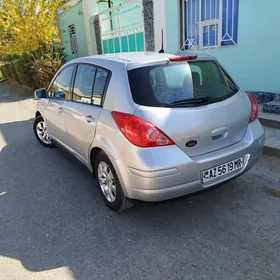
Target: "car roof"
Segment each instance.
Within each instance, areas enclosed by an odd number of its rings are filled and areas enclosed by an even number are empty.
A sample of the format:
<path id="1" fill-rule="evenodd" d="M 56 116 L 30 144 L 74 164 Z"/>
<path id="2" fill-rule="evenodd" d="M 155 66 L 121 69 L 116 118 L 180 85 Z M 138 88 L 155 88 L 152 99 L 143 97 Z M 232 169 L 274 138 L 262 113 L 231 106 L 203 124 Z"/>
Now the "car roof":
<path id="1" fill-rule="evenodd" d="M 178 56 L 191 55 L 198 55 L 198 60 L 203 59 L 208 59 L 213 57 L 207 55 L 182 52 L 176 55 L 166 53 L 150 52 L 130 52 L 128 53 L 121 53 L 113 54 L 97 55 L 84 57 L 75 59 L 68 62 L 69 63 L 86 63 L 99 64 L 102 66 L 111 62 L 125 65 L 127 68 L 129 70 L 147 65 L 155 64 L 165 62 L 169 60 L 169 58 Z"/>

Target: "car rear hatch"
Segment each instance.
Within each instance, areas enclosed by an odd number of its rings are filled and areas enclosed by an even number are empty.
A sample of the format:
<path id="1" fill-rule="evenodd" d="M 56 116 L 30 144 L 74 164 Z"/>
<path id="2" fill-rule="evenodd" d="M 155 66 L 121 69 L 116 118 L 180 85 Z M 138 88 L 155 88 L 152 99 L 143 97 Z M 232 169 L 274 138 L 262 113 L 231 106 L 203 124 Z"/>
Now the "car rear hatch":
<path id="1" fill-rule="evenodd" d="M 196 156 L 214 151 L 234 144 L 242 140 L 247 128 L 251 110 L 250 103 L 246 93 L 240 91 L 236 85 L 226 72 L 220 66 L 216 61 L 210 60 L 194 60 L 192 61 L 179 61 L 158 65 L 143 67 L 127 71 L 129 78 L 132 95 L 134 102 L 140 105 L 136 110 L 135 115 L 142 118 L 156 126 L 169 137 L 189 156 Z"/>

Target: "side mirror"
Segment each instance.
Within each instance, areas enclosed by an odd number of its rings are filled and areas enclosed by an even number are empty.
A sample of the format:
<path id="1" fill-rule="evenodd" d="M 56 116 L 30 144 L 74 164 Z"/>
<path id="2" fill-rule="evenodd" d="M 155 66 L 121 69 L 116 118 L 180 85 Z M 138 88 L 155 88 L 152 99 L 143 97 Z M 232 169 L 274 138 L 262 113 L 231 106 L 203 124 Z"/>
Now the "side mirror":
<path id="1" fill-rule="evenodd" d="M 38 99 L 47 98 L 47 90 L 44 88 L 39 89 L 35 90 L 34 95 L 35 99 Z"/>

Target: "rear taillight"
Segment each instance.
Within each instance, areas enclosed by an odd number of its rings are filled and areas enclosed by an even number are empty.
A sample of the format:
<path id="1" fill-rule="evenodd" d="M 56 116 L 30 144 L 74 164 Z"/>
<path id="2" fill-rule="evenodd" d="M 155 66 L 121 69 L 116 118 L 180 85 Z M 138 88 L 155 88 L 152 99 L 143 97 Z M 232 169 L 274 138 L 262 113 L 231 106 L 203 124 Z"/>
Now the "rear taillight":
<path id="1" fill-rule="evenodd" d="M 136 146 L 141 147 L 156 147 L 163 146 L 174 145 L 174 142 L 160 130 L 156 127 L 150 123 L 136 116 L 124 113 L 113 111 L 112 116 L 115 122 L 123 134 L 130 142 Z"/>
<path id="2" fill-rule="evenodd" d="M 249 100 L 250 98 L 251 106 L 251 112 L 249 122 L 250 123 L 256 119 L 257 119 L 258 115 L 258 106 L 257 101 L 254 95 L 250 94 L 248 94 Z"/>

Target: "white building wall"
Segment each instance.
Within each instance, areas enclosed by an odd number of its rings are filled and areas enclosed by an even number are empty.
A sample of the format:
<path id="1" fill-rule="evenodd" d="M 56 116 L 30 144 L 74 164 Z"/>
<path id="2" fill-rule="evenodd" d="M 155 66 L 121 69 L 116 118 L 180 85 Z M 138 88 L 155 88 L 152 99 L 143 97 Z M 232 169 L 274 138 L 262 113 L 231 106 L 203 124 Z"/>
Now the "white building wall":
<path id="1" fill-rule="evenodd" d="M 97 49 L 96 44 L 96 40 L 91 40 L 94 39 L 95 39 L 95 34 L 91 34 L 90 26 L 90 22 L 89 21 L 91 17 L 97 14 L 98 14 L 98 6 L 97 1 L 89 0 L 83 0 L 83 10 L 84 16 L 87 41 L 87 43 L 88 51 L 89 55 L 97 54 L 92 51 Z M 94 38 L 91 37 L 94 36 Z"/>
<path id="2" fill-rule="evenodd" d="M 155 42 L 155 51 L 159 51 L 161 49 L 162 45 L 162 29 L 164 38 L 163 39 L 164 50 L 166 51 L 166 26 L 165 13 L 166 15 L 165 6 L 165 1 L 161 0 L 155 0 L 153 1 L 154 7 L 154 22 Z"/>

